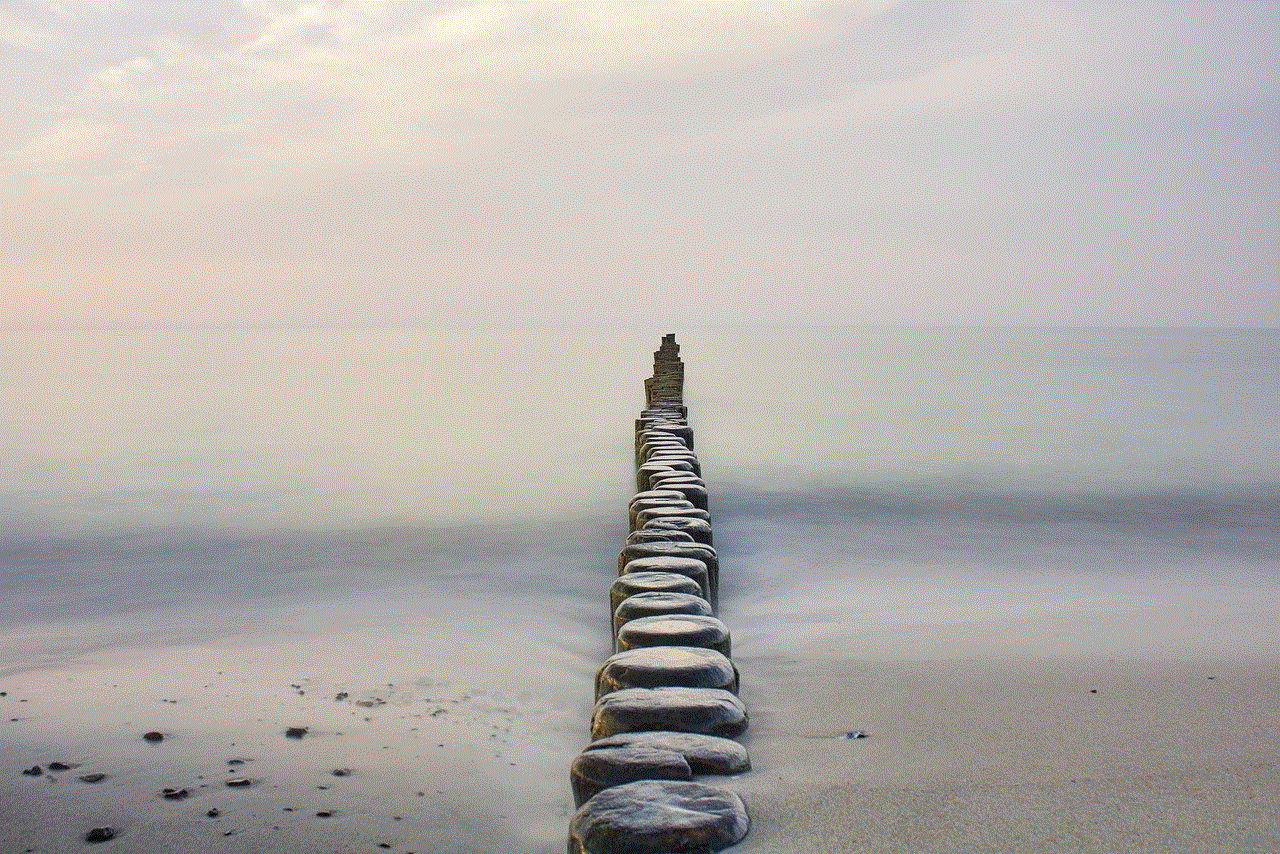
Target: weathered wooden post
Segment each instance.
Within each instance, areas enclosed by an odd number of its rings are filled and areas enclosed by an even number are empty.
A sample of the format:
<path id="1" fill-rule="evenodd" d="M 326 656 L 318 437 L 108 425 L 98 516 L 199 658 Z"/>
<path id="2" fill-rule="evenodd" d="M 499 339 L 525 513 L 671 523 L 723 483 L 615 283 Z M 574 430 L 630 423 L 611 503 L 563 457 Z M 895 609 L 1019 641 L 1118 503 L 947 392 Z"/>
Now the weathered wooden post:
<path id="1" fill-rule="evenodd" d="M 637 493 L 629 506 L 630 533 L 618 559 L 618 575 L 609 592 L 615 652 L 598 671 L 595 687 L 597 700 L 591 723 L 592 742 L 572 763 L 570 774 L 577 810 L 569 830 L 568 854 L 659 854 L 676 851 L 716 851 L 735 844 L 747 834 L 750 819 L 737 793 L 693 781 L 694 775 L 743 773 L 751 767 L 745 748 L 730 739 L 747 729 L 747 711 L 737 696 L 740 674 L 730 659 L 729 628 L 714 616 L 720 567 L 712 541 L 707 495 L 683 397 L 684 369 L 673 334 L 667 334 L 654 355 L 654 375 L 645 380 L 646 407 L 635 423 Z"/>

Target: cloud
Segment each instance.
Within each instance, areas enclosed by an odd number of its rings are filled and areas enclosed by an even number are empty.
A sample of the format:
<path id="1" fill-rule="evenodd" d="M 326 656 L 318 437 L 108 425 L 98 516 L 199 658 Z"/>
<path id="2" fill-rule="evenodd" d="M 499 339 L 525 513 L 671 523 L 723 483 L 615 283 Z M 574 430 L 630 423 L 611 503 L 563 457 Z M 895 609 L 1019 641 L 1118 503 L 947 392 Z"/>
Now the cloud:
<path id="1" fill-rule="evenodd" d="M 13 166 L 26 167 L 43 172 L 57 166 L 85 160 L 94 156 L 105 149 L 115 130 L 112 125 L 92 123 L 76 119 L 69 119 L 60 122 L 51 130 L 29 141 L 19 149 L 4 156 L 0 163 L 7 161 Z"/>
<path id="2" fill-rule="evenodd" d="M 1274 100 L 1279 88 L 1275 6 L 650 2 L 240 2 L 224 4 L 150 4 L 34 10 L 25 31 L 43 32 L 44 55 L 18 55 L 14 82 L 0 81 L 0 208 L 10 212 L 0 224 L 15 257 L 92 258 L 154 259 L 203 257 L 200 276 L 229 267 L 248 283 L 255 263 L 273 277 L 298 259 L 325 260 L 311 281 L 370 280 L 369 311 L 411 315 L 451 304 L 451 290 L 484 293 L 486 311 L 503 311 L 513 296 L 571 314 L 589 290 L 638 312 L 654 294 L 691 293 L 708 319 L 756 313 L 795 320 L 833 313 L 891 319 L 893 311 L 980 314 L 983 302 L 1009 302 L 1029 282 L 1044 283 L 1045 298 L 1021 303 L 1047 313 L 1063 293 L 1044 267 L 1070 270 L 1106 303 L 1105 280 L 1152 269 L 1206 283 L 1214 268 L 1249 278 L 1240 291 L 1258 295 L 1269 281 L 1257 247 L 1277 223 Z M 252 312 L 257 288 L 243 283 L 243 299 L 191 311 Z M 344 292 L 342 309 L 316 307 L 328 317 L 358 316 L 359 294 Z M 832 290 L 849 282 L 876 283 L 854 301 Z M 282 296 L 271 310 L 284 317 L 291 300 Z"/>

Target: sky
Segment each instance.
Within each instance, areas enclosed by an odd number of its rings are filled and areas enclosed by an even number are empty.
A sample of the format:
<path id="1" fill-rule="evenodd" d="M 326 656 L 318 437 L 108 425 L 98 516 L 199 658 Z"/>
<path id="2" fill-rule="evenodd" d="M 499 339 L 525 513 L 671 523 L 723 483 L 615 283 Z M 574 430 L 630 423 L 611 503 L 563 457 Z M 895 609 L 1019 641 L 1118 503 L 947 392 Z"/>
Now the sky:
<path id="1" fill-rule="evenodd" d="M 1280 3 L 681 3 L 233 2 L 16 2 L 0 0 L 0 325 L 5 328 L 266 325 L 586 324 L 591 325 L 820 324 L 1280 326 Z"/>

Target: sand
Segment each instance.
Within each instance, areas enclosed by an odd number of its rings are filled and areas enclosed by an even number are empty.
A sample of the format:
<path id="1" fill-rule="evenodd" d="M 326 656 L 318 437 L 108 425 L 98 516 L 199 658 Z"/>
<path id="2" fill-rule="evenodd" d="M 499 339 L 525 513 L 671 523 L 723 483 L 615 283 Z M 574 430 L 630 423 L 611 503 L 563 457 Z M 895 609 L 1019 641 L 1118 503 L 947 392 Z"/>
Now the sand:
<path id="1" fill-rule="evenodd" d="M 785 659 L 739 657 L 752 727 L 745 738 L 755 770 L 726 782 L 746 798 L 754 825 L 738 854 L 805 851 L 1275 851 L 1280 841 L 1280 741 L 1275 736 L 1280 705 L 1280 666 L 1270 662 L 1025 660 L 877 661 L 825 658 Z M 526 698 L 437 681 L 362 686 L 281 680 L 291 667 L 268 662 L 268 649 L 189 648 L 152 652 L 148 673 L 140 677 L 125 655 L 82 668 L 11 675 L 5 680 L 6 772 L 0 785 L 3 851 L 65 852 L 86 850 L 80 835 L 95 825 L 114 826 L 121 836 L 92 850 L 271 852 L 374 851 L 424 852 L 561 851 L 570 813 L 567 768 L 585 733 L 589 672 L 576 660 L 563 668 L 566 686 L 581 675 L 583 697 L 551 711 Z M 217 666 L 208 682 L 168 697 L 190 670 L 192 657 Z M 19 770 L 56 759 L 77 767 L 30 778 Z M 99 715 L 69 709 L 67 698 L 97 697 Z M 164 787 L 187 787 L 192 795 L 176 802 L 159 796 Z M 152 727 L 166 731 L 166 741 L 150 745 L 139 736 Z M 225 779 L 243 774 L 255 782 L 247 789 L 227 788 Z M 284 736 L 291 724 L 310 727 L 301 740 Z M 95 785 L 77 780 L 91 771 L 110 775 Z"/>
<path id="2" fill-rule="evenodd" d="M 790 851 L 1039 851 L 1264 852 L 1280 848 L 1280 741 L 1275 737 L 1280 698 L 1280 669 L 1274 663 L 1022 661 L 871 662 L 762 660 L 744 664 L 754 675 L 743 695 L 754 716 L 748 744 L 757 771 L 734 784 L 751 806 L 754 829 L 737 851 L 746 854 Z M 854 729 L 866 732 L 865 739 L 840 738 Z"/>

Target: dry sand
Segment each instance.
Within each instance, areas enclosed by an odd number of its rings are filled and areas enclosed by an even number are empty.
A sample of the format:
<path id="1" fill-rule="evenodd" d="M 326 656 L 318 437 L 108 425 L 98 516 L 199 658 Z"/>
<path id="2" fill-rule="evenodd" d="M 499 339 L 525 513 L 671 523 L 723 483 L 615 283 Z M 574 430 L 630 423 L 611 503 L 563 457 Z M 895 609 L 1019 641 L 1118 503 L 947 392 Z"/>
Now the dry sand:
<path id="1" fill-rule="evenodd" d="M 805 851 L 1272 852 L 1280 849 L 1280 669 L 1274 663 L 1017 661 L 879 662 L 760 660 L 739 662 L 751 675 L 743 695 L 754 716 L 748 741 L 756 771 L 734 782 L 749 803 L 754 825 L 739 854 Z M 839 737 L 857 729 L 868 734 L 863 740 Z"/>

